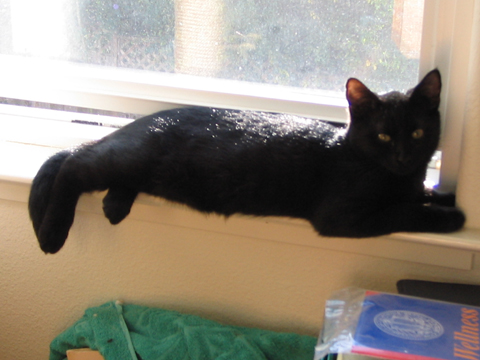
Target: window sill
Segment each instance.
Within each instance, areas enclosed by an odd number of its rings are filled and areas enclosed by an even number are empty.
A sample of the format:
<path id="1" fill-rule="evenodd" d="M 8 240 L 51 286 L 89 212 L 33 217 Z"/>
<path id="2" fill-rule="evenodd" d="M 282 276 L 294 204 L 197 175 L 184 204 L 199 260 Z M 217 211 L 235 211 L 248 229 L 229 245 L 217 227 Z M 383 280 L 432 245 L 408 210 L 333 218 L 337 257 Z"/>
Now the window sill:
<path id="1" fill-rule="evenodd" d="M 194 228 L 199 231 L 208 231 L 233 236 L 240 236 L 265 241 L 270 241 L 330 250 L 426 264 L 465 270 L 473 269 L 474 265 L 474 252 L 480 252 L 480 229 L 467 229 L 451 234 L 413 234 L 402 233 L 376 238 L 359 240 L 355 239 L 336 239 L 319 237 L 306 221 L 279 218 L 257 218 L 242 216 L 233 216 L 227 220 L 219 216 L 208 216 L 162 200 L 142 194 L 137 199 L 128 218 L 143 221 L 153 222 L 169 226 Z M 27 203 L 30 184 L 38 169 L 47 158 L 62 148 L 104 136 L 115 129 L 60 122 L 56 122 L 47 130 L 45 121 L 41 125 L 38 121 L 30 127 L 26 126 L 28 119 L 23 119 L 23 125 L 17 124 L 18 129 L 7 128 L 0 120 L 0 151 L 3 155 L 0 159 L 0 199 Z M 96 193 L 82 196 L 77 208 L 78 211 L 102 214 L 101 199 L 103 194 Z M 23 133 L 23 139 L 14 137 L 19 133 Z"/>

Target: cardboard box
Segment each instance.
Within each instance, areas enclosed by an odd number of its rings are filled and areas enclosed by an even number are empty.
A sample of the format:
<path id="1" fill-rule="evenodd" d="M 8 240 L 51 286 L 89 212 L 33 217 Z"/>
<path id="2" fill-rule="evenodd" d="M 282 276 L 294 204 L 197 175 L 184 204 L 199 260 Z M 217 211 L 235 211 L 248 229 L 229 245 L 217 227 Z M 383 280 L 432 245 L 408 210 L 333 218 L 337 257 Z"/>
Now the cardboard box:
<path id="1" fill-rule="evenodd" d="M 70 360 L 105 360 L 103 356 L 97 351 L 92 350 L 88 348 L 84 348 L 86 349 L 76 349 L 68 350 L 67 353 L 67 359 Z"/>

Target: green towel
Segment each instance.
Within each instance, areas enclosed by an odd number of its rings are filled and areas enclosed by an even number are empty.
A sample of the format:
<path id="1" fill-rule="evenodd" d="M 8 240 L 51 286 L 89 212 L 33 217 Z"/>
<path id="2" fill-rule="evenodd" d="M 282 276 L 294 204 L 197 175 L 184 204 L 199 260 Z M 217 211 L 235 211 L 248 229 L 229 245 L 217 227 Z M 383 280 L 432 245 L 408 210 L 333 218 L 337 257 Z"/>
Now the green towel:
<path id="1" fill-rule="evenodd" d="M 227 326 L 196 316 L 160 309 L 128 304 L 123 305 L 119 302 L 110 302 L 101 306 L 87 309 L 84 316 L 72 326 L 52 341 L 50 348 L 50 360 L 62 360 L 66 358 L 66 350 L 88 347 L 101 353 L 106 360 L 256 360 L 312 360 L 317 338 L 290 333 L 282 333 L 250 328 Z"/>

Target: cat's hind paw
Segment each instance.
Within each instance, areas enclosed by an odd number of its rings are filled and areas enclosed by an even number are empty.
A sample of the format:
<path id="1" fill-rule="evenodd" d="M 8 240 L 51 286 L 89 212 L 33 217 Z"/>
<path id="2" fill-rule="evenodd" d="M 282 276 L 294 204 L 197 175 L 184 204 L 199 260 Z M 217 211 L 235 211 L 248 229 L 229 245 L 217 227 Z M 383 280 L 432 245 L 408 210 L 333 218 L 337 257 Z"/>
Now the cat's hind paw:
<path id="1" fill-rule="evenodd" d="M 46 254 L 54 254 L 58 252 L 63 246 L 68 236 L 69 228 L 61 227 L 53 228 L 55 227 L 50 227 L 42 226 L 38 234 L 38 240 L 41 250 Z"/>

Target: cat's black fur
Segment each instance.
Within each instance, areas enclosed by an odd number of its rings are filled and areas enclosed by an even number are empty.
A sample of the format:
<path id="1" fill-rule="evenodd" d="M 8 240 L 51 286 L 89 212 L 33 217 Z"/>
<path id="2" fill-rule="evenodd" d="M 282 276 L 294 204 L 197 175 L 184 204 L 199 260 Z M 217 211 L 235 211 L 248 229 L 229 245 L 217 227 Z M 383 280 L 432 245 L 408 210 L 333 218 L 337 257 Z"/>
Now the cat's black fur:
<path id="1" fill-rule="evenodd" d="M 322 121 L 281 114 L 192 107 L 164 111 L 141 118 L 96 142 L 58 153 L 45 162 L 34 179 L 29 201 L 30 216 L 42 250 L 47 253 L 55 253 L 63 246 L 74 218 L 77 201 L 82 193 L 109 189 L 104 201 L 104 213 L 112 224 L 117 224 L 127 216 L 138 193 L 143 192 L 184 204 L 206 213 L 216 213 L 228 216 L 237 213 L 261 216 L 282 216 L 307 219 L 320 234 L 328 236 L 361 238 L 399 232 L 450 232 L 462 228 L 465 218 L 461 211 L 453 207 L 453 199 L 425 193 L 423 183 L 427 165 L 438 144 L 440 132 L 439 105 L 441 82 L 439 71 L 433 70 L 407 95 L 395 92 L 377 96 L 356 79 L 350 79 L 347 84 L 347 98 L 350 104 L 351 122 L 348 129 L 336 127 Z"/>

